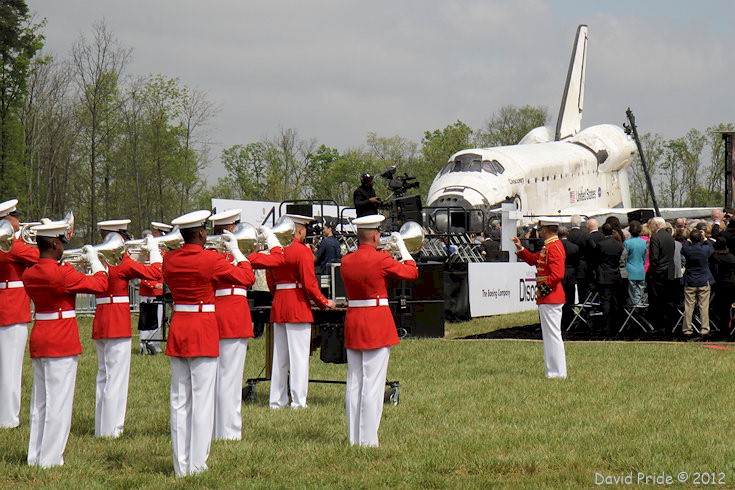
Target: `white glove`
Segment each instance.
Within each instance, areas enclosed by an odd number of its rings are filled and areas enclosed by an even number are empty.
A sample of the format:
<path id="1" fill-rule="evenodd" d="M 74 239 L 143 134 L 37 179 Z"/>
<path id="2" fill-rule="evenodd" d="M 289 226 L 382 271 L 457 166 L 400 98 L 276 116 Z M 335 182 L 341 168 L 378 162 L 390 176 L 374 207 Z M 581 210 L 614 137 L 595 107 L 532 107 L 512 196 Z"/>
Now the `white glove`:
<path id="1" fill-rule="evenodd" d="M 233 256 L 235 265 L 243 261 L 248 261 L 244 254 L 240 251 L 238 247 L 237 240 L 231 232 L 226 229 L 223 233 L 223 238 L 225 246 L 229 254 Z"/>
<path id="2" fill-rule="evenodd" d="M 156 263 L 162 263 L 162 255 L 157 243 L 152 235 L 147 235 L 145 239 L 145 247 L 148 252 L 149 257 L 149 261 L 151 264 Z"/>
<path id="3" fill-rule="evenodd" d="M 258 230 L 266 239 L 266 244 L 269 250 L 273 249 L 273 248 L 282 246 L 275 235 L 272 230 L 266 227 L 261 226 Z"/>
<path id="4" fill-rule="evenodd" d="M 90 245 L 85 245 L 82 249 L 86 260 L 90 266 L 93 275 L 99 272 L 105 272 L 106 270 L 99 258 L 96 250 Z"/>
<path id="5" fill-rule="evenodd" d="M 414 260 L 407 248 L 401 235 L 397 232 L 392 232 L 391 235 L 393 241 L 401 256 L 401 261 Z"/>

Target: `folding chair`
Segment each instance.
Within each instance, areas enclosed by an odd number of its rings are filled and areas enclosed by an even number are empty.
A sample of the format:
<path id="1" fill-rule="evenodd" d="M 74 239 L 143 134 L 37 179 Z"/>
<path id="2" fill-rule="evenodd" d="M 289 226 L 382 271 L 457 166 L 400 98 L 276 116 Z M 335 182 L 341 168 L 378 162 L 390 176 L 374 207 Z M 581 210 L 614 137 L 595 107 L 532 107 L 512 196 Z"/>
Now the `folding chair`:
<path id="1" fill-rule="evenodd" d="M 588 326 L 591 326 L 589 320 L 594 311 L 600 308 L 600 303 L 598 300 L 598 293 L 595 291 L 590 291 L 584 301 L 575 305 L 572 310 L 574 315 L 566 329 L 567 332 L 571 330 L 574 326 L 580 322 L 582 322 Z"/>
<path id="2" fill-rule="evenodd" d="M 735 303 L 731 303 L 728 326 L 731 338 L 732 337 L 734 330 L 735 332 L 735 328 L 733 325 L 733 321 L 735 318 Z"/>
<path id="3" fill-rule="evenodd" d="M 637 304 L 627 304 L 622 307 L 626 315 L 619 331 L 621 334 L 626 328 L 630 322 L 634 323 L 646 333 L 653 332 L 655 329 L 647 319 L 646 316 L 649 304 L 639 303 Z"/>

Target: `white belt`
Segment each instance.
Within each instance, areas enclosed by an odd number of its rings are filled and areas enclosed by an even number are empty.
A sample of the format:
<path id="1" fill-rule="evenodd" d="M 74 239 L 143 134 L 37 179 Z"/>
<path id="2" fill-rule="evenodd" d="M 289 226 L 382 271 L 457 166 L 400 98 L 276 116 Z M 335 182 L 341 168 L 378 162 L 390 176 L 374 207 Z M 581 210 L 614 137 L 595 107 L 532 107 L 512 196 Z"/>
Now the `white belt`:
<path id="1" fill-rule="evenodd" d="M 232 287 L 234 288 L 219 289 L 214 292 L 216 297 L 236 295 L 237 296 L 243 296 L 247 297 L 247 290 L 243 288 Z"/>
<path id="2" fill-rule="evenodd" d="M 211 304 L 174 304 L 173 311 L 184 312 L 215 312 L 215 305 Z"/>
<path id="3" fill-rule="evenodd" d="M 65 311 L 60 311 L 49 313 L 35 313 L 35 320 L 52 320 L 74 318 L 77 316 L 75 310 L 63 310 Z"/>
<path id="4" fill-rule="evenodd" d="M 299 283 L 282 283 L 280 284 L 276 284 L 276 290 L 293 289 L 302 288 L 302 285 Z"/>
<path id="5" fill-rule="evenodd" d="M 377 299 L 373 299 L 353 300 L 348 300 L 348 307 L 367 307 L 384 306 L 388 306 L 389 302 L 387 298 L 381 298 Z"/>
<path id="6" fill-rule="evenodd" d="M 110 297 L 108 296 L 106 297 L 100 297 L 95 299 L 97 305 L 115 303 L 115 304 L 120 303 L 129 303 L 129 296 L 114 296 Z"/>
<path id="7" fill-rule="evenodd" d="M 2 281 L 4 282 L 0 282 L 0 289 L 7 289 L 22 288 L 25 284 L 21 281 Z"/>

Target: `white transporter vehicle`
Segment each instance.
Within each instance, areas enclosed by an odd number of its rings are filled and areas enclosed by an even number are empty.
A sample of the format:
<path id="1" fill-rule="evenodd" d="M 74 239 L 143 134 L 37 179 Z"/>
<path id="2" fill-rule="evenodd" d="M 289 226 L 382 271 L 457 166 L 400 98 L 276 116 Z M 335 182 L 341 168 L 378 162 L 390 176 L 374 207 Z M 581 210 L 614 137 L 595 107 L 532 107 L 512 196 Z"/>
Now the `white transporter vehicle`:
<path id="1" fill-rule="evenodd" d="M 631 164 L 636 153 L 636 145 L 620 126 L 606 124 L 593 126 L 580 131 L 583 106 L 588 30 L 587 26 L 580 25 L 577 32 L 556 128 L 540 127 L 531 131 L 516 145 L 462 150 L 451 156 L 448 163 L 435 178 L 430 188 L 427 200 L 428 207 L 446 208 L 430 210 L 430 220 L 438 230 L 476 231 L 485 224 L 479 222 L 480 213 L 469 214 L 471 223 L 467 223 L 468 214 L 462 210 L 482 210 L 486 218 L 499 213 L 502 202 L 513 202 L 523 215 L 601 215 L 613 208 L 627 208 L 631 206 L 626 168 Z"/>

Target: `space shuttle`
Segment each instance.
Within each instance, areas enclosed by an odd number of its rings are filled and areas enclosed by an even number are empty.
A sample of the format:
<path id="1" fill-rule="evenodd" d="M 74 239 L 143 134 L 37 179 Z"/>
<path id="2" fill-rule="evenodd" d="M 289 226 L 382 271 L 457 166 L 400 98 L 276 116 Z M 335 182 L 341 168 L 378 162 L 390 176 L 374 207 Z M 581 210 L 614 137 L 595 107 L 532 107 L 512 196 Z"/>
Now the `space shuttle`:
<path id="1" fill-rule="evenodd" d="M 429 219 L 437 230 L 476 231 L 484 225 L 479 217 L 484 215 L 486 221 L 499 213 L 502 203 L 511 202 L 531 221 L 535 221 L 534 216 L 555 216 L 577 214 L 585 216 L 598 216 L 631 207 L 627 169 L 631 164 L 637 152 L 635 143 L 621 127 L 609 124 L 594 125 L 581 131 L 588 42 L 588 26 L 580 25 L 577 30 L 559 113 L 555 128 L 542 126 L 532 130 L 516 145 L 461 150 L 450 157 L 448 163 L 436 176 L 428 192 L 427 206 L 440 208 L 431 210 Z M 484 212 L 467 213 L 478 209 Z"/>

